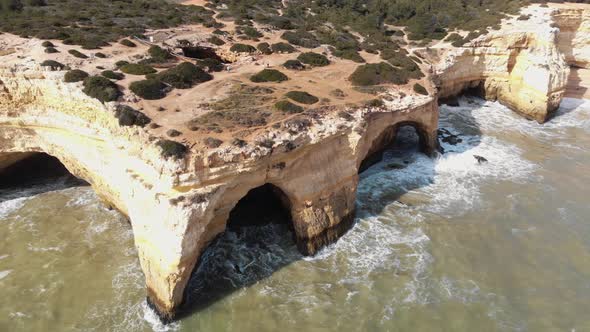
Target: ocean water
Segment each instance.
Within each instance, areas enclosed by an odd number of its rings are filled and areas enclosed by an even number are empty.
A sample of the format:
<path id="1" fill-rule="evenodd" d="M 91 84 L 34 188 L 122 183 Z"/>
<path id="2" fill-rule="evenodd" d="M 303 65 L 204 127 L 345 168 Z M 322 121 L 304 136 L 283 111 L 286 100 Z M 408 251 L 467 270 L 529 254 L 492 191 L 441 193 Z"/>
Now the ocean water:
<path id="1" fill-rule="evenodd" d="M 411 128 L 402 128 L 395 145 L 384 154 L 384 160 L 362 173 L 358 192 L 356 225 L 337 242 L 313 257 L 302 257 L 296 250 L 289 228 L 282 223 L 225 232 L 208 250 L 190 282 L 188 296 L 192 304 L 188 314 L 178 322 L 163 326 L 145 303 L 143 278 L 129 225 L 121 215 L 104 207 L 89 187 L 73 187 L 63 178 L 23 188 L 0 191 L 0 314 L 0 331 L 434 331 L 590 331 L 590 160 L 590 100 L 565 99 L 556 117 L 544 125 L 522 119 L 498 103 L 463 97 L 459 107 L 441 106 L 440 126 L 461 140 L 456 144 L 442 143 L 445 153 L 432 160 L 417 151 L 417 138 Z M 489 162 L 478 163 L 474 155 L 485 157 Z"/>

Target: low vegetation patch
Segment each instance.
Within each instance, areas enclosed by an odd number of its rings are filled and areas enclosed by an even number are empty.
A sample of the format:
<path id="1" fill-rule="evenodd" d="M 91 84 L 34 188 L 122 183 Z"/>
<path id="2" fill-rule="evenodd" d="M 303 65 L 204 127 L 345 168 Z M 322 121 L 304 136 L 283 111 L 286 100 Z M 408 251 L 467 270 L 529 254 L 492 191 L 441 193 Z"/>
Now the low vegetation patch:
<path id="1" fill-rule="evenodd" d="M 428 92 L 425 87 L 418 83 L 415 83 L 413 87 L 413 90 L 417 93 L 424 95 L 428 95 Z"/>
<path id="2" fill-rule="evenodd" d="M 88 56 L 84 54 L 77 50 L 70 50 L 67 52 L 75 57 L 85 59 L 89 58 L 88 57 Z"/>
<path id="3" fill-rule="evenodd" d="M 191 88 L 193 85 L 214 79 L 212 76 L 195 65 L 189 62 L 184 62 L 174 67 L 166 70 L 157 75 L 157 79 L 179 89 L 186 89 Z"/>
<path id="4" fill-rule="evenodd" d="M 207 39 L 207 41 L 210 43 L 219 46 L 224 45 L 225 43 L 222 39 L 216 36 L 212 36 Z"/>
<path id="5" fill-rule="evenodd" d="M 142 64 L 129 63 L 121 66 L 120 69 L 123 73 L 134 75 L 145 75 L 149 74 L 156 73 L 156 70 L 152 67 L 148 65 Z"/>
<path id="6" fill-rule="evenodd" d="M 280 82 L 288 80 L 288 78 L 286 75 L 279 71 L 274 69 L 264 69 L 258 73 L 252 76 L 251 76 L 250 80 L 257 83 L 264 82 Z"/>
<path id="7" fill-rule="evenodd" d="M 230 51 L 238 53 L 252 53 L 256 51 L 256 48 L 250 45 L 243 44 L 239 43 L 235 43 L 237 44 L 232 45 L 230 49 Z"/>
<path id="8" fill-rule="evenodd" d="M 257 46 L 258 52 L 259 50 L 262 54 L 266 54 L 266 55 L 274 53 L 273 52 L 271 48 L 270 49 L 270 44 L 266 42 L 262 42 L 264 43 L 259 43 Z"/>
<path id="9" fill-rule="evenodd" d="M 353 85 L 361 86 L 365 86 L 385 84 L 407 84 L 409 77 L 408 73 L 394 67 L 382 61 L 381 63 L 361 65 L 351 74 L 349 78 Z"/>
<path id="10" fill-rule="evenodd" d="M 291 114 L 299 113 L 303 112 L 304 108 L 300 106 L 292 103 L 286 100 L 282 100 L 280 101 L 279 101 L 274 104 L 274 108 L 280 111 L 285 112 Z"/>
<path id="11" fill-rule="evenodd" d="M 200 6 L 185 6 L 166 0 L 125 0 L 103 1 L 67 0 L 1 0 L 0 5 L 0 30 L 10 32 L 25 37 L 36 37 L 42 39 L 57 39 L 62 40 L 66 43 L 80 45 L 85 49 L 95 49 L 116 41 L 123 37 L 141 35 L 148 29 L 159 29 L 168 28 L 185 24 L 201 24 L 212 26 L 220 25 L 213 18 L 213 11 Z"/>
<path id="12" fill-rule="evenodd" d="M 310 94 L 304 91 L 289 91 L 285 96 L 290 99 L 303 104 L 313 104 L 318 102 L 319 100 L 317 97 Z"/>
<path id="13" fill-rule="evenodd" d="M 94 57 L 101 58 L 105 58 L 107 57 L 106 54 L 105 54 L 101 52 L 98 52 L 94 54 L 96 56 Z"/>
<path id="14" fill-rule="evenodd" d="M 62 70 L 66 68 L 67 67 L 63 64 L 54 60 L 44 60 L 40 65 L 44 67 L 49 67 L 53 70 Z"/>
<path id="15" fill-rule="evenodd" d="M 137 45 L 133 42 L 127 39 L 124 39 L 120 41 L 120 45 L 121 44 L 128 47 L 136 47 Z"/>
<path id="16" fill-rule="evenodd" d="M 67 72 L 64 76 L 64 81 L 69 83 L 74 82 L 78 82 L 82 81 L 88 77 L 90 75 L 86 72 L 78 69 L 74 69 Z"/>
<path id="17" fill-rule="evenodd" d="M 208 138 L 204 139 L 204 143 L 207 147 L 212 148 L 216 148 L 222 145 L 223 141 L 219 139 L 211 137 L 206 137 Z"/>
<path id="18" fill-rule="evenodd" d="M 108 102 L 117 100 L 121 93 L 117 85 L 108 79 L 104 77 L 100 76 L 89 76 L 84 81 L 84 87 L 83 92 L 89 96 L 97 99 L 102 102 Z"/>
<path id="19" fill-rule="evenodd" d="M 170 158 L 181 159 L 187 154 L 188 148 L 184 145 L 180 143 L 173 141 L 164 139 L 157 142 L 156 144 L 161 150 L 161 155 L 166 158 Z"/>
<path id="20" fill-rule="evenodd" d="M 142 60 L 141 63 L 145 64 L 160 63 L 165 63 L 170 61 L 174 59 L 174 56 L 171 54 L 166 50 L 156 45 L 152 45 L 148 50 L 148 55 L 151 56 L 147 59 Z"/>
<path id="21" fill-rule="evenodd" d="M 311 66 L 316 67 L 326 66 L 330 64 L 330 62 L 324 55 L 312 52 L 301 53 L 297 58 L 298 60 L 305 64 L 307 64 Z"/>
<path id="22" fill-rule="evenodd" d="M 302 30 L 298 30 L 296 31 L 287 31 L 282 34 L 281 38 L 287 41 L 291 44 L 307 48 L 314 48 L 320 46 L 320 42 L 317 39 L 312 33 Z"/>
<path id="23" fill-rule="evenodd" d="M 131 91 L 141 98 L 148 100 L 155 100 L 163 98 L 166 96 L 165 90 L 166 86 L 159 80 L 155 79 L 147 79 L 140 81 L 132 82 L 129 87 Z"/>
<path id="24" fill-rule="evenodd" d="M 40 44 L 44 47 L 55 47 L 55 45 L 50 41 L 45 41 Z"/>
<path id="25" fill-rule="evenodd" d="M 101 73 L 101 75 L 104 77 L 114 80 L 120 80 L 124 78 L 125 76 L 124 74 L 112 71 L 113 70 L 106 70 Z"/>
<path id="26" fill-rule="evenodd" d="M 46 48 L 45 48 L 44 52 L 49 54 L 58 53 L 60 52 L 54 47 L 48 47 Z"/>
<path id="27" fill-rule="evenodd" d="M 119 121 L 119 125 L 124 126 L 135 126 L 144 127 L 151 122 L 151 119 L 141 112 L 136 110 L 129 106 L 125 105 L 118 105 L 115 111 L 115 116 Z"/>
<path id="28" fill-rule="evenodd" d="M 285 68 L 293 70 L 302 70 L 306 67 L 298 60 L 287 60 L 283 65 Z"/>
<path id="29" fill-rule="evenodd" d="M 222 62 L 216 59 L 210 58 L 206 58 L 208 59 L 203 59 L 197 60 L 196 65 L 202 69 L 207 71 L 210 72 L 219 72 L 223 70 L 224 68 Z"/>
<path id="30" fill-rule="evenodd" d="M 275 43 L 271 45 L 271 50 L 275 53 L 292 53 L 296 52 L 296 48 L 291 45 L 287 43 L 281 42 L 277 43 Z"/>

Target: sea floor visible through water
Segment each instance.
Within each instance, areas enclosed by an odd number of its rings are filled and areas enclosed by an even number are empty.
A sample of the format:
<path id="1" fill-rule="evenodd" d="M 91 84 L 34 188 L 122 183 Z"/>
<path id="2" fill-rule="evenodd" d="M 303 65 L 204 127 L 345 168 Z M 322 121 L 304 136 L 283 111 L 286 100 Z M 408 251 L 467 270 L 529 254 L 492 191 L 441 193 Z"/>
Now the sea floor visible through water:
<path id="1" fill-rule="evenodd" d="M 204 255 L 203 262 L 190 281 L 188 297 L 199 303 L 191 314 L 172 324 L 162 325 L 146 304 L 143 277 L 133 243 L 132 230 L 124 217 L 102 205 L 90 187 L 72 187 L 62 178 L 27 187 L 0 190 L 0 290 L 0 331 L 435 331 L 590 331 L 590 169 L 590 100 L 565 99 L 556 117 L 542 125 L 522 119 L 498 103 L 463 97 L 459 107 L 441 106 L 440 126 L 459 138 L 457 144 L 442 143 L 445 153 L 432 160 L 417 151 L 417 138 L 409 127 L 402 130 L 395 145 L 385 153 L 384 160 L 360 174 L 355 226 L 337 242 L 313 257 L 302 257 L 297 251 L 288 227 L 278 223 L 226 232 Z M 478 163 L 474 155 L 485 157 L 489 162 Z"/>

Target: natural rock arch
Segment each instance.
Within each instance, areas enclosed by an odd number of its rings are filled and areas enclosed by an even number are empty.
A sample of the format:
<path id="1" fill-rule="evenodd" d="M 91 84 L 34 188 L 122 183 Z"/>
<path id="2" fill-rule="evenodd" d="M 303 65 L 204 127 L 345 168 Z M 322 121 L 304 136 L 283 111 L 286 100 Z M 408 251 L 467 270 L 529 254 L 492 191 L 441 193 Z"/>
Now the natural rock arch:
<path id="1" fill-rule="evenodd" d="M 358 167 L 358 172 L 361 173 L 372 165 L 380 161 L 381 161 L 384 151 L 394 143 L 398 137 L 398 133 L 401 128 L 406 126 L 413 127 L 419 139 L 419 148 L 421 152 L 429 156 L 433 154 L 436 149 L 436 144 L 432 139 L 427 127 L 421 123 L 409 121 L 403 121 L 394 124 L 388 127 L 379 134 L 376 138 L 372 140 L 371 145 Z"/>

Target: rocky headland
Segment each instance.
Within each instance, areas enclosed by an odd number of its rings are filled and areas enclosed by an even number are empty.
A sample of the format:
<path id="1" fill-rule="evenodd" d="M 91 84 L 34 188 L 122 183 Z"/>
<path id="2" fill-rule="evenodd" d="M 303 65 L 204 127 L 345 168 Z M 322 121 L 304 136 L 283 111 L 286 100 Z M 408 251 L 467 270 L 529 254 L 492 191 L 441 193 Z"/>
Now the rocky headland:
<path id="1" fill-rule="evenodd" d="M 331 65 L 306 71 L 288 72 L 289 79 L 279 84 L 253 83 L 246 78 L 264 68 L 275 68 L 294 56 L 286 53 L 266 55 L 232 52 L 228 46 L 209 45 L 232 69 L 213 74 L 214 79 L 189 89 L 175 90 L 161 100 L 143 100 L 130 91 L 131 75 L 117 82 L 124 91 L 117 101 L 104 103 L 87 95 L 81 82 L 65 83 L 66 70 L 40 65 L 45 60 L 53 60 L 90 73 L 116 68 L 114 63 L 142 55 L 151 45 L 139 43 L 131 49 L 118 45 L 103 48 L 104 57 L 74 58 L 67 55 L 72 46 L 53 41 L 61 53 L 52 55 L 44 52 L 41 40 L 22 38 L 6 33 L 0 35 L 0 171 L 11 167 L 35 153 L 44 152 L 59 159 L 72 174 L 88 182 L 105 202 L 128 216 L 132 226 L 146 285 L 149 300 L 163 317 L 171 319 L 182 302 L 184 289 L 201 253 L 214 238 L 224 231 L 230 212 L 250 190 L 270 184 L 290 213 L 298 246 L 301 252 L 308 255 L 337 240 L 353 220 L 359 171 L 378 158 L 381 151 L 392 142 L 399 127 L 409 125 L 416 127 L 423 153 L 433 155 L 437 152 L 438 100 L 449 100 L 469 90 L 491 100 L 497 100 L 526 117 L 541 122 L 547 121 L 558 107 L 565 92 L 571 66 L 590 68 L 590 5 L 535 5 L 522 9 L 525 20 L 514 17 L 504 20 L 499 30 L 492 30 L 457 48 L 444 41 L 423 47 L 407 47 L 408 53 L 417 58 L 424 77 L 411 79 L 402 85 L 383 85 L 371 90 L 354 87 L 347 79 L 359 64 L 347 60 L 330 58 Z M 238 125 L 207 119 L 206 115 L 228 110 L 218 105 L 232 104 L 234 108 L 248 108 L 253 104 L 272 112 L 265 100 L 276 101 L 289 90 L 306 90 L 318 97 L 317 104 L 295 112 L 265 115 L 267 121 Z M 214 30 L 195 26 L 151 32 L 153 45 L 180 45 L 180 40 L 196 45 Z M 269 42 L 278 40 L 279 32 L 267 31 Z M 373 54 L 361 53 L 368 63 L 378 62 Z M 158 40 L 162 34 L 169 34 L 165 41 Z M 314 49 L 322 53 L 323 45 Z M 417 82 L 425 91 L 415 88 Z"/>

